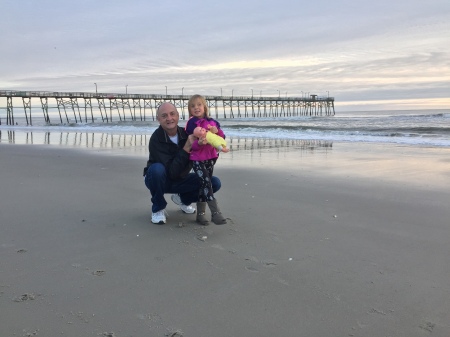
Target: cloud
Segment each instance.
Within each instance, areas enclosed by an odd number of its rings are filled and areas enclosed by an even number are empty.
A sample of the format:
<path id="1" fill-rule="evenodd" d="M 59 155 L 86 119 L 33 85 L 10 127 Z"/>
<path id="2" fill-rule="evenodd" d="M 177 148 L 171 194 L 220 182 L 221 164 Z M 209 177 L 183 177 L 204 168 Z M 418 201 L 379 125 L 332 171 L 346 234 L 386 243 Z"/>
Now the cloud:
<path id="1" fill-rule="evenodd" d="M 388 106 L 392 100 L 408 102 L 415 98 L 428 99 L 431 104 L 450 104 L 443 83 L 448 83 L 450 75 L 450 48 L 447 42 L 450 29 L 450 5 L 447 1 L 437 0 L 432 2 L 414 1 L 317 1 L 311 4 L 294 1 L 246 1 L 242 2 L 170 1 L 163 2 L 143 1 L 79 1 L 76 6 L 51 0 L 39 1 L 3 1 L 0 5 L 1 13 L 8 13 L 0 23 L 0 43 L 8 48 L 2 51 L 0 89 L 67 91 L 94 91 L 94 81 L 100 90 L 107 92 L 122 92 L 127 84 L 129 93 L 164 93 L 166 85 L 171 93 L 183 93 L 228 94 L 250 95 L 252 91 L 266 95 L 277 95 L 281 92 L 291 95 L 301 95 L 307 92 L 330 93 L 343 103 L 385 101 Z"/>

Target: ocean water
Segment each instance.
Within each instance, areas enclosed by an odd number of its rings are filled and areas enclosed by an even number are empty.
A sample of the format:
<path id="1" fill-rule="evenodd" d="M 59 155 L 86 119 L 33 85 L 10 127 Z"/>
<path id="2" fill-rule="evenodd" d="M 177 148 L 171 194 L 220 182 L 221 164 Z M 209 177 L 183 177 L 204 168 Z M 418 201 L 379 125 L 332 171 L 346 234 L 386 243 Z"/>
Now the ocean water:
<path id="1" fill-rule="evenodd" d="M 336 142 L 353 142 L 401 144 L 415 146 L 440 147 L 450 147 L 450 109 L 448 110 L 420 110 L 353 112 L 338 112 L 333 116 L 320 116 L 316 117 L 302 116 L 293 117 L 241 118 L 217 118 L 229 141 L 244 140 L 264 141 L 271 144 L 300 143 L 319 142 L 326 146 Z M 124 146 L 146 145 L 151 134 L 158 127 L 158 123 L 152 120 L 142 121 L 126 121 L 109 123 L 103 122 L 100 117 L 93 123 L 74 123 L 45 125 L 44 121 L 36 116 L 33 120 L 33 126 L 26 126 L 25 117 L 15 117 L 16 126 L 8 126 L 3 123 L 0 127 L 0 143 L 13 143 L 54 144 L 76 146 L 109 147 L 113 144 Z M 187 121 L 180 119 L 179 125 L 184 126 Z"/>

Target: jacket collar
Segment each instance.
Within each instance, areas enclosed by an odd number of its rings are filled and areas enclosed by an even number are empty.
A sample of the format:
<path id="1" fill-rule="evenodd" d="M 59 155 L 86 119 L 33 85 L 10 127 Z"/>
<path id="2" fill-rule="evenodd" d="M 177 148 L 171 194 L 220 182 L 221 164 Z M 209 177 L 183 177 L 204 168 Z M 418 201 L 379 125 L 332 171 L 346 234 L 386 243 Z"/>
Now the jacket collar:
<path id="1" fill-rule="evenodd" d="M 161 127 L 161 124 L 157 130 L 158 132 L 158 137 L 159 137 L 161 141 L 170 142 L 172 142 L 169 137 L 169 136 L 165 130 Z M 178 140 L 187 138 L 187 136 L 183 129 L 179 126 L 177 126 L 177 128 Z"/>

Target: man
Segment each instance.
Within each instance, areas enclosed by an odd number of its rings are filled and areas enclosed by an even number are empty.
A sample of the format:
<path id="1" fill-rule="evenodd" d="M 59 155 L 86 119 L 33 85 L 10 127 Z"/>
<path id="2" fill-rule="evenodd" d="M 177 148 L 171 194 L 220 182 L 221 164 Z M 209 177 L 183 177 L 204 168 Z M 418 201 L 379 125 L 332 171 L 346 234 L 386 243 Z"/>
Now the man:
<path id="1" fill-rule="evenodd" d="M 200 182 L 195 173 L 190 173 L 192 167 L 192 163 L 189 159 L 189 155 L 195 138 L 193 135 L 187 135 L 184 129 L 178 126 L 179 114 L 175 106 L 168 102 L 163 102 L 157 110 L 156 118 L 160 125 L 154 132 L 151 137 L 149 143 L 149 158 L 147 166 L 144 170 L 145 183 L 151 194 L 152 208 L 152 223 L 157 224 L 166 224 L 166 215 L 165 210 L 167 203 L 164 197 L 164 193 L 173 193 L 172 197 L 172 201 L 180 206 L 181 210 L 186 213 L 195 213 L 195 209 L 190 204 L 198 201 Z M 213 176 L 211 180 L 214 193 L 221 188 L 221 183 L 218 178 Z"/>

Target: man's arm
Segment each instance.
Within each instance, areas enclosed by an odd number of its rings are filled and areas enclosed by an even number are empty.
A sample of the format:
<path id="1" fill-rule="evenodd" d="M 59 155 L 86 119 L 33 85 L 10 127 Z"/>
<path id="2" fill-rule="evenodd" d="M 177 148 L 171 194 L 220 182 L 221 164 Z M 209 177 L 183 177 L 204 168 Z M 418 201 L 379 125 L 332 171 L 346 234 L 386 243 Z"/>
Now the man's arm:
<path id="1" fill-rule="evenodd" d="M 167 162 L 165 166 L 169 177 L 172 180 L 176 180 L 182 177 L 186 174 L 188 173 L 189 159 L 189 153 L 187 153 L 184 149 L 180 149 L 172 159 Z"/>
<path id="2" fill-rule="evenodd" d="M 156 133 L 153 133 L 149 142 L 149 157 L 148 166 L 154 163 L 162 163 L 166 169 L 169 179 L 175 180 L 180 178 L 189 172 L 190 168 L 190 162 L 189 157 L 192 145 L 195 140 L 195 136 L 189 136 L 185 142 L 183 148 L 179 148 L 176 144 L 161 141 Z"/>
<path id="3" fill-rule="evenodd" d="M 185 152 L 190 153 L 192 149 L 192 146 L 196 138 L 193 134 L 190 134 L 188 137 L 184 146 L 183 149 Z"/>
<path id="4" fill-rule="evenodd" d="M 170 179 L 174 180 L 179 178 L 183 175 L 188 173 L 190 160 L 189 158 L 192 147 L 192 145 L 196 138 L 192 135 L 189 135 L 183 148 L 179 150 L 170 162 L 166 166 Z"/>

